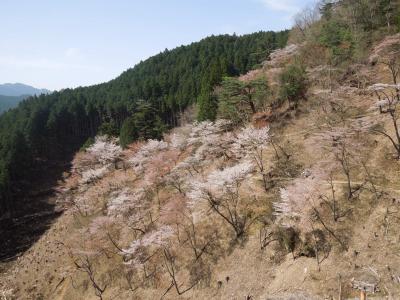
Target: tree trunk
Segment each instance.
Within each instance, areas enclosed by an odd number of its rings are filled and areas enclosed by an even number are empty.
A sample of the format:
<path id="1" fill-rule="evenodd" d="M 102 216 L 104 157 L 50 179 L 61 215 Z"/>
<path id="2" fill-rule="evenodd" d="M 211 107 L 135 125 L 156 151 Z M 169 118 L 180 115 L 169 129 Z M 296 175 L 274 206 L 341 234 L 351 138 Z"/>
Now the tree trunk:
<path id="1" fill-rule="evenodd" d="M 365 291 L 361 291 L 360 294 L 360 300 L 367 300 L 367 296 Z"/>

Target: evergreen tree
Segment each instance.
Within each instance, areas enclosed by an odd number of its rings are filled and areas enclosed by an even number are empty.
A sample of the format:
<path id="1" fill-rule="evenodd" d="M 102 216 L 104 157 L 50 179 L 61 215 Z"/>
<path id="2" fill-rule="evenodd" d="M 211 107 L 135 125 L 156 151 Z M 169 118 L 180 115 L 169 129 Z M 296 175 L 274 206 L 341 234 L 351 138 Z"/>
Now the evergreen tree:
<path id="1" fill-rule="evenodd" d="M 256 113 L 261 108 L 268 103 L 268 84 L 266 79 L 262 77 L 247 81 L 242 81 L 237 78 L 229 77 L 225 77 L 222 82 L 220 91 L 219 92 L 219 113 L 222 118 L 230 119 L 238 123 L 248 120 L 251 115 Z"/>
<path id="2" fill-rule="evenodd" d="M 133 117 L 130 117 L 125 120 L 122 125 L 120 132 L 119 138 L 120 144 L 122 148 L 125 148 L 130 144 L 135 141 L 138 137 L 138 132 L 136 126 L 135 121 Z"/>
<path id="3" fill-rule="evenodd" d="M 115 121 L 114 120 L 110 120 L 112 121 L 102 123 L 100 127 L 99 128 L 99 134 L 103 135 L 114 136 L 118 136 L 119 134 L 119 130 L 117 125 Z"/>
<path id="4" fill-rule="evenodd" d="M 216 96 L 212 93 L 206 90 L 203 90 L 198 99 L 198 115 L 197 117 L 198 121 L 202 121 L 209 120 L 214 121 L 216 118 L 218 106 L 217 100 Z"/>
<path id="5" fill-rule="evenodd" d="M 134 127 L 137 133 L 137 138 L 144 140 L 149 139 L 161 139 L 163 133 L 167 127 L 162 121 L 160 117 L 158 116 L 157 111 L 151 104 L 143 100 L 137 103 L 137 111 L 133 114 L 132 119 L 133 119 Z"/>
<path id="6" fill-rule="evenodd" d="M 307 85 L 307 80 L 305 68 L 303 65 L 295 63 L 287 66 L 283 71 L 280 76 L 280 99 L 289 101 L 289 106 L 293 108 L 293 109 L 297 108 L 298 103 L 300 99 L 306 99 Z"/>

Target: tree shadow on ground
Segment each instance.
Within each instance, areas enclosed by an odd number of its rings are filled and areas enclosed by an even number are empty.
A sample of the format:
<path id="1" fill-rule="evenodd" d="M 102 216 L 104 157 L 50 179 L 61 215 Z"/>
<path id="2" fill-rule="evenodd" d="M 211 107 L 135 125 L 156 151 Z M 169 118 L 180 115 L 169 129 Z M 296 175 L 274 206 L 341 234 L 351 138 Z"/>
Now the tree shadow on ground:
<path id="1" fill-rule="evenodd" d="M 70 170 L 72 164 L 58 161 L 56 162 L 52 161 L 39 169 L 34 179 L 29 184 L 29 188 L 27 188 L 16 198 L 13 212 L 11 216 L 7 218 L 0 219 L 0 263 L 12 261 L 20 256 L 26 251 L 49 229 L 52 224 L 63 212 L 62 208 L 56 205 L 57 193 L 55 189 L 64 172 Z"/>

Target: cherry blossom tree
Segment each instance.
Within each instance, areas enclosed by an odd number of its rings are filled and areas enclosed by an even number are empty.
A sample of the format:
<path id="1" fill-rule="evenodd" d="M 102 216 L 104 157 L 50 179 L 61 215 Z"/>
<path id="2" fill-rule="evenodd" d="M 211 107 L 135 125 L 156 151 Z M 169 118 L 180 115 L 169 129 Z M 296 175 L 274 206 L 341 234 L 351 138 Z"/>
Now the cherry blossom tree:
<path id="1" fill-rule="evenodd" d="M 185 187 L 187 182 L 187 178 L 181 173 L 176 170 L 178 169 L 176 169 L 174 170 L 166 176 L 166 184 L 170 185 L 171 186 L 175 189 L 181 194 L 185 194 Z"/>
<path id="2" fill-rule="evenodd" d="M 245 232 L 249 224 L 250 218 L 249 212 L 246 208 L 246 203 L 242 199 L 239 192 L 240 187 L 244 181 L 254 170 L 254 165 L 247 160 L 232 167 L 228 167 L 222 170 L 213 171 L 204 181 L 197 181 L 192 184 L 192 188 L 188 195 L 189 199 L 191 200 L 190 204 L 195 211 L 199 210 L 203 211 L 209 209 L 213 211 L 229 224 L 235 232 L 237 238 L 240 238 Z"/>
<path id="3" fill-rule="evenodd" d="M 388 68 L 390 72 L 392 77 L 392 81 L 394 85 L 397 85 L 398 83 L 398 77 L 400 73 L 400 60 L 399 55 L 400 51 L 397 49 L 398 50 L 391 53 L 391 57 L 388 59 L 380 62 L 383 64 Z M 397 90 L 399 89 L 397 86 Z"/>
<path id="4" fill-rule="evenodd" d="M 182 151 L 186 148 L 188 143 L 187 138 L 187 137 L 182 134 L 173 133 L 170 139 L 170 144 L 171 148 L 176 149 Z"/>
<path id="5" fill-rule="evenodd" d="M 100 281 L 96 278 L 96 274 L 94 268 L 94 264 L 92 260 L 87 255 L 85 256 L 81 256 L 74 260 L 74 263 L 77 269 L 87 274 L 91 284 L 95 291 L 96 296 L 101 300 L 103 299 L 103 294 L 107 288 L 107 284 L 105 283 L 101 284 Z"/>
<path id="6" fill-rule="evenodd" d="M 189 136 L 188 145 L 196 147 L 195 157 L 200 160 L 204 160 L 210 158 L 217 158 L 223 156 L 228 159 L 230 158 L 230 152 L 231 146 L 234 140 L 234 136 L 230 131 L 232 128 L 232 123 L 227 120 L 220 119 L 214 122 L 205 121 L 200 123 L 195 123 Z"/>
<path id="7" fill-rule="evenodd" d="M 231 149 L 235 139 L 234 135 L 230 132 L 220 134 L 213 134 L 203 137 L 201 145 L 197 149 L 195 153 L 195 157 L 201 160 L 213 159 L 223 157 L 226 159 L 230 159 L 232 156 Z"/>
<path id="8" fill-rule="evenodd" d="M 122 249 L 118 243 L 118 239 L 120 235 L 120 229 L 123 225 L 122 221 L 110 216 L 98 216 L 93 219 L 90 223 L 87 231 L 84 235 L 83 238 L 87 239 L 88 241 L 85 246 L 86 248 L 91 249 L 94 253 L 97 252 L 104 253 L 108 258 L 110 254 L 116 254 L 120 255 Z"/>
<path id="9" fill-rule="evenodd" d="M 115 138 L 111 138 L 106 136 L 97 136 L 94 144 L 87 149 L 86 152 L 93 156 L 97 161 L 103 165 L 107 165 L 115 161 L 122 152 L 121 146 L 117 145 L 117 141 Z"/>
<path id="10" fill-rule="evenodd" d="M 83 170 L 82 177 L 80 183 L 82 184 L 86 184 L 91 183 L 102 178 L 110 171 L 111 166 L 112 165 L 108 164 L 94 169 L 90 168 L 84 171 Z"/>
<path id="11" fill-rule="evenodd" d="M 116 161 L 120 155 L 122 151 L 121 147 L 117 143 L 116 139 L 105 136 L 97 136 L 93 145 L 86 150 L 86 156 L 85 156 L 82 170 L 80 170 L 82 177 L 80 183 L 85 184 L 91 183 L 97 180 L 102 178 L 110 171 L 112 167 L 112 163 Z"/>
<path id="12" fill-rule="evenodd" d="M 203 138 L 204 138 L 210 135 L 220 134 L 228 131 L 232 128 L 232 124 L 229 120 L 219 119 L 217 121 L 213 122 L 209 121 L 199 122 L 194 123 L 190 135 L 189 134 L 188 144 L 191 145 L 198 143 L 203 143 Z"/>
<path id="13" fill-rule="evenodd" d="M 303 232 L 313 232 L 315 229 L 314 222 L 318 222 L 342 247 L 343 249 L 347 249 L 347 246 L 329 226 L 322 216 L 321 211 L 318 209 L 323 200 L 321 196 L 326 192 L 323 186 L 324 181 L 329 178 L 327 170 L 320 166 L 316 166 L 310 171 L 309 176 L 295 179 L 292 184 L 280 190 L 280 201 L 273 204 L 278 223 L 286 227 L 297 227 Z"/>
<path id="14" fill-rule="evenodd" d="M 147 233 L 140 238 L 135 240 L 130 244 L 128 248 L 123 249 L 123 253 L 127 258 L 127 264 L 134 264 L 138 262 L 135 259 L 135 255 L 138 251 L 142 251 L 144 247 L 145 248 L 154 248 L 158 249 L 168 245 L 170 239 L 174 234 L 174 229 L 170 226 L 164 225 L 155 230 Z"/>
<path id="15" fill-rule="evenodd" d="M 217 235 L 218 237 L 217 231 L 210 228 L 206 228 L 206 234 L 201 234 L 199 229 L 199 225 L 196 221 L 196 216 L 191 212 L 184 214 L 184 219 L 182 223 L 184 234 L 189 246 L 193 253 L 193 260 L 197 261 L 206 253 L 210 255 L 209 248 L 215 248 L 216 244 L 218 240 Z"/>
<path id="16" fill-rule="evenodd" d="M 374 131 L 380 134 L 389 139 L 396 151 L 397 159 L 400 159 L 400 134 L 398 122 L 399 116 L 399 112 L 398 107 L 400 100 L 400 84 L 376 84 L 369 87 L 369 90 L 373 92 L 377 95 L 378 100 L 376 103 L 375 107 L 379 108 L 380 115 L 388 115 L 392 123 L 395 135 L 394 137 L 388 133 L 383 129 L 375 129 Z"/>
<path id="17" fill-rule="evenodd" d="M 350 210 L 343 211 L 340 207 L 339 202 L 337 198 L 336 191 L 335 187 L 332 173 L 330 173 L 328 181 L 329 182 L 330 190 L 330 195 L 320 195 L 320 199 L 322 200 L 322 204 L 325 204 L 329 209 L 332 213 L 332 218 L 334 222 L 338 222 L 341 218 L 345 217 L 350 211 Z"/>
<path id="18" fill-rule="evenodd" d="M 176 226 L 177 236 L 179 241 L 179 226 L 183 219 L 187 208 L 187 198 L 182 194 L 172 194 L 168 202 L 164 204 L 160 212 L 160 217 L 158 221 L 163 224 L 172 226 Z"/>
<path id="19" fill-rule="evenodd" d="M 192 177 L 196 176 L 196 174 L 200 174 L 202 171 L 202 162 L 199 157 L 193 156 L 189 156 L 184 160 L 179 163 L 174 167 L 173 171 L 178 171 L 186 172 Z"/>
<path id="20" fill-rule="evenodd" d="M 163 296 L 165 296 L 174 286 L 178 295 L 181 295 L 187 292 L 192 289 L 192 288 L 198 284 L 199 280 L 197 280 L 189 286 L 188 287 L 183 289 L 181 288 L 182 284 L 178 283 L 177 277 L 176 256 L 171 254 L 171 252 L 168 248 L 164 248 L 163 252 L 164 254 L 164 265 L 166 270 L 169 275 L 171 280 L 171 284 L 164 294 Z"/>
<path id="21" fill-rule="evenodd" d="M 318 5 L 313 5 L 315 6 L 310 6 L 306 7 L 301 11 L 294 16 L 294 28 L 298 29 L 305 38 L 307 30 L 315 23 L 315 22 L 319 20 L 321 16 L 320 14 Z"/>
<path id="22" fill-rule="evenodd" d="M 153 140 L 149 139 L 138 151 L 129 161 L 133 167 L 135 171 L 139 174 L 141 174 L 144 172 L 146 163 L 152 160 L 154 155 L 155 154 L 161 151 L 167 150 L 168 148 L 168 143 L 167 143 L 163 141 Z"/>
<path id="23" fill-rule="evenodd" d="M 159 196 L 159 192 L 161 188 L 167 184 L 168 175 L 169 175 L 176 164 L 178 160 L 180 153 L 177 149 L 169 149 L 154 154 L 151 159 L 146 165 L 144 177 L 144 184 L 149 188 L 153 190 L 157 198 L 159 208 L 161 208 L 161 200 Z"/>
<path id="24" fill-rule="evenodd" d="M 245 157 L 249 158 L 254 162 L 257 167 L 258 171 L 262 177 L 264 189 L 268 192 L 268 175 L 266 171 L 266 165 L 263 159 L 263 155 L 268 144 L 270 139 L 269 127 L 257 128 L 251 125 L 250 125 L 238 133 L 236 140 L 233 146 L 235 152 L 238 157 Z"/>
<path id="25" fill-rule="evenodd" d="M 308 231 L 311 230 L 311 217 L 312 211 L 311 207 L 318 205 L 319 197 L 323 192 L 321 189 L 321 184 L 328 176 L 319 168 L 315 168 L 314 170 L 310 171 L 309 176 L 295 179 L 289 186 L 280 189 L 280 201 L 274 203 L 273 206 L 278 223 L 286 227 L 297 227 L 304 231 Z"/>
<path id="26" fill-rule="evenodd" d="M 110 198 L 107 205 L 107 215 L 111 217 L 116 218 L 120 217 L 133 219 L 135 215 L 135 211 L 140 211 L 145 204 L 148 191 L 144 188 L 138 188 L 133 191 L 127 188 L 122 189 L 111 193 Z"/>
<path id="27" fill-rule="evenodd" d="M 364 185 L 353 185 L 354 169 L 360 164 L 359 159 L 363 154 L 365 140 L 365 136 L 374 126 L 375 122 L 365 118 L 361 118 L 352 121 L 348 124 L 344 124 L 343 126 L 329 126 L 328 129 L 316 134 L 311 138 L 314 148 L 319 148 L 327 152 L 325 155 L 324 160 L 333 163 L 328 167 L 331 169 L 339 167 L 346 179 L 347 187 L 347 197 L 350 201 L 363 186 Z"/>

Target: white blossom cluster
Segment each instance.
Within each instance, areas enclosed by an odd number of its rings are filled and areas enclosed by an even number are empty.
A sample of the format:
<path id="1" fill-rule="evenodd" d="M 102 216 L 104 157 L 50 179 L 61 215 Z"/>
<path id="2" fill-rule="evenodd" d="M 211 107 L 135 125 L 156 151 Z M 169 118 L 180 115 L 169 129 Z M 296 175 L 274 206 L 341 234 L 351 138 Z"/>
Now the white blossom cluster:
<path id="1" fill-rule="evenodd" d="M 383 108 L 393 108 L 397 105 L 398 105 L 399 100 L 398 102 L 400 91 L 400 84 L 388 84 L 378 83 L 369 87 L 368 90 L 374 92 L 378 95 L 378 98 L 374 106 L 370 108 L 370 111 L 376 110 L 378 108 L 382 109 Z"/>
<path id="2" fill-rule="evenodd" d="M 164 225 L 153 231 L 145 234 L 144 236 L 137 240 L 133 241 L 127 249 L 123 249 L 123 253 L 126 254 L 131 254 L 131 255 L 135 254 L 137 250 L 144 247 L 157 246 L 162 246 L 167 244 L 168 243 L 168 239 L 174 234 L 174 229 L 170 226 Z"/>
<path id="3" fill-rule="evenodd" d="M 310 213 L 312 206 L 317 204 L 320 198 L 321 193 L 323 192 L 321 187 L 323 182 L 327 179 L 326 172 L 320 169 L 315 168 L 312 170 L 307 170 L 308 176 L 295 179 L 292 184 L 285 188 L 280 188 L 280 201 L 275 202 L 273 203 L 274 213 L 281 224 L 285 226 L 297 225 L 302 226 L 307 226 L 308 218 L 310 217 Z"/>
<path id="4" fill-rule="evenodd" d="M 333 154 L 337 153 L 342 151 L 342 147 L 337 147 L 342 144 L 345 145 L 347 150 L 361 148 L 361 144 L 360 137 L 362 141 L 362 135 L 370 131 L 376 124 L 376 120 L 369 118 L 367 115 L 366 117 L 360 118 L 354 120 L 350 123 L 345 126 L 341 126 L 331 127 L 321 132 L 315 134 L 310 138 L 308 142 L 310 146 L 314 149 L 323 149 L 328 150 Z"/>
<path id="5" fill-rule="evenodd" d="M 296 44 L 292 44 L 288 45 L 284 48 L 275 50 L 270 54 L 269 59 L 262 64 L 265 66 L 276 66 L 278 62 L 279 63 L 289 58 L 294 55 L 299 51 L 300 47 Z"/>
<path id="6" fill-rule="evenodd" d="M 384 91 L 388 89 L 400 89 L 400 84 L 391 84 L 377 83 L 370 86 L 369 85 L 368 90 L 371 91 Z"/>
<path id="7" fill-rule="evenodd" d="M 93 145 L 89 147 L 86 151 L 90 156 L 93 161 L 89 167 L 90 168 L 84 168 L 81 174 L 80 184 L 87 184 L 95 181 L 102 178 L 110 171 L 112 164 L 120 155 L 122 151 L 121 147 L 117 143 L 116 139 L 105 136 L 97 136 Z"/>
<path id="8" fill-rule="evenodd" d="M 171 140 L 170 144 L 173 149 L 176 149 L 181 151 L 185 149 L 187 145 L 187 139 L 184 135 L 175 133 L 171 136 Z"/>
<path id="9" fill-rule="evenodd" d="M 205 121 L 198 123 L 194 123 L 192 130 L 189 136 L 188 143 L 189 144 L 191 145 L 200 143 L 204 143 L 204 139 L 209 136 L 212 135 L 218 135 L 222 133 L 227 131 L 231 126 L 231 122 L 228 120 L 220 119 L 214 122 L 209 121 Z"/>
<path id="10" fill-rule="evenodd" d="M 144 166 L 152 157 L 155 153 L 168 149 L 168 143 L 167 143 L 163 141 L 155 140 L 150 139 L 139 150 L 129 161 L 132 165 L 135 171 L 141 174 L 144 170 Z"/>
<path id="11" fill-rule="evenodd" d="M 244 128 L 236 135 L 230 131 L 232 122 L 225 120 L 219 120 L 215 122 L 202 122 L 186 128 L 186 131 L 172 134 L 167 141 L 149 140 L 141 146 L 129 161 L 136 173 L 140 175 L 140 179 L 136 181 L 135 188 L 132 187 L 109 191 L 105 194 L 107 215 L 94 219 L 89 229 L 93 235 L 98 231 L 105 231 L 116 226 L 138 227 L 143 234 L 140 238 L 133 240 L 127 248 L 121 251 L 130 265 L 140 263 L 140 251 L 145 248 L 166 246 L 174 233 L 174 229 L 161 220 L 150 227 L 146 224 L 148 208 L 152 205 L 148 200 L 149 192 L 158 196 L 159 188 L 165 184 L 175 189 L 178 193 L 174 203 L 170 204 L 175 208 L 189 210 L 194 217 L 199 216 L 214 203 L 209 201 L 216 201 L 221 211 L 227 215 L 232 211 L 236 212 L 242 204 L 239 189 L 242 184 L 256 170 L 256 163 L 246 152 L 262 149 L 266 146 L 269 140 L 269 128 L 257 129 L 251 126 Z M 102 137 L 98 137 L 95 144 L 86 151 L 95 156 L 101 167 L 87 170 L 82 175 L 82 182 L 89 183 L 103 177 L 112 167 L 111 162 L 117 158 L 121 150 L 112 140 Z M 220 157 L 224 157 L 218 163 L 226 167 L 218 169 L 215 165 L 207 176 L 204 172 L 212 160 Z M 174 218 L 173 214 L 178 214 L 172 209 L 166 210 L 166 203 L 160 209 L 164 218 Z M 226 166 L 226 159 L 235 164 Z M 235 151 L 241 152 L 241 157 L 236 156 Z M 82 201 L 81 205 L 86 206 L 86 202 Z"/>
<path id="12" fill-rule="evenodd" d="M 90 224 L 89 229 L 89 233 L 93 235 L 94 235 L 100 232 L 104 232 L 106 229 L 108 227 L 114 224 L 115 221 L 111 218 L 107 216 L 100 216 L 95 218 L 94 218 Z"/>
<path id="13" fill-rule="evenodd" d="M 109 165 L 105 165 L 98 168 L 92 169 L 88 169 L 82 172 L 82 177 L 80 182 L 83 184 L 87 184 L 95 181 L 102 178 L 109 172 L 111 165 L 107 164 Z"/>
<path id="14" fill-rule="evenodd" d="M 208 181 L 216 190 L 223 191 L 231 191 L 237 187 L 237 184 L 247 178 L 249 174 L 251 174 L 254 170 L 254 164 L 248 161 L 244 161 L 234 166 L 226 168 L 222 170 L 217 170 L 211 173 L 208 177 Z"/>
<path id="15" fill-rule="evenodd" d="M 214 198 L 219 198 L 224 196 L 229 193 L 237 192 L 238 187 L 242 181 L 248 177 L 254 170 L 254 165 L 250 162 L 246 161 L 236 165 L 232 167 L 228 167 L 222 170 L 217 170 L 213 172 L 208 176 L 206 180 L 200 180 L 194 181 L 191 185 L 191 189 L 189 193 L 188 192 L 188 197 L 191 201 L 190 205 L 193 207 L 197 205 L 198 202 L 207 199 L 211 196 Z"/>
<path id="16" fill-rule="evenodd" d="M 119 191 L 117 191 L 111 194 L 111 198 L 108 202 L 107 208 L 108 216 L 117 217 L 123 217 L 132 214 L 132 210 L 139 210 L 142 205 L 143 200 L 145 199 L 146 193 L 145 189 L 141 188 L 134 191 L 134 192 L 127 188 L 126 188 Z"/>
<path id="17" fill-rule="evenodd" d="M 196 156 L 188 156 L 187 158 L 177 164 L 171 171 L 172 174 L 176 174 L 179 176 L 185 177 L 185 175 L 190 175 L 190 177 L 193 177 L 200 172 L 202 163 L 202 160 L 200 159 Z"/>
<path id="18" fill-rule="evenodd" d="M 122 150 L 120 146 L 116 144 L 117 140 L 113 138 L 110 138 L 106 136 L 97 136 L 93 145 L 89 147 L 86 151 L 87 152 L 94 156 L 97 161 L 102 164 L 105 165 L 109 163 L 114 162 L 116 158 L 120 155 Z"/>
<path id="19" fill-rule="evenodd" d="M 245 156 L 253 152 L 253 151 L 257 151 L 266 147 L 269 142 L 270 138 L 269 127 L 265 127 L 258 129 L 250 125 L 242 130 L 237 136 L 235 141 L 234 146 L 235 153 L 239 156 Z"/>
<path id="20" fill-rule="evenodd" d="M 214 158 L 219 157 L 226 153 L 230 152 L 235 139 L 234 135 L 230 132 L 220 134 L 213 134 L 203 137 L 201 145 L 196 149 L 195 157 L 200 160 L 204 160 L 211 157 Z"/>

